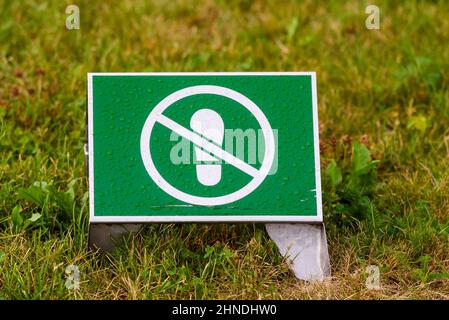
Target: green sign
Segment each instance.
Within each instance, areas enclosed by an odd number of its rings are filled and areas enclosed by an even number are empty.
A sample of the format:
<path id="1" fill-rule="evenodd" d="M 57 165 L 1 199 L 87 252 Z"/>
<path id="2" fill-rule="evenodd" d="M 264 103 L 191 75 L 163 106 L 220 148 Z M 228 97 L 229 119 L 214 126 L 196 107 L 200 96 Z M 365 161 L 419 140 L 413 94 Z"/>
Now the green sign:
<path id="1" fill-rule="evenodd" d="M 241 221 L 288 222 L 322 221 L 321 192 L 316 87 L 315 73 L 286 72 L 282 73 L 88 73 L 89 182 L 91 222 L 136 222 Z"/>

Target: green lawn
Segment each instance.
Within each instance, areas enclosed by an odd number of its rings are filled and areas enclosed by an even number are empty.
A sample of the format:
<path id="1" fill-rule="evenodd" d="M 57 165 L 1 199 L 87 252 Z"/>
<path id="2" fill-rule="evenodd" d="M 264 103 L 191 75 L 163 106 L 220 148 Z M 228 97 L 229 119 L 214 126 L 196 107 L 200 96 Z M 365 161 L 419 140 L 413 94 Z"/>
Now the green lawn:
<path id="1" fill-rule="evenodd" d="M 365 1 L 282 1 L 221 0 L 217 1 L 107 1 L 48 1 L 0 1 L 0 299 L 159 299 L 163 298 L 284 299 L 332 298 L 345 299 L 402 298 L 449 299 L 449 4 L 444 1 L 375 1 L 381 11 L 381 30 L 366 30 Z M 87 250 L 88 201 L 83 152 L 86 105 L 86 73 L 95 71 L 317 71 L 323 183 L 323 204 L 332 264 L 332 278 L 323 283 L 298 282 L 267 235 L 262 224 L 221 224 L 149 225 L 135 239 L 128 239 L 125 247 L 111 255 L 103 256 Z M 79 291 L 65 288 L 65 268 L 71 264 L 77 265 L 82 276 Z M 78 31 L 65 29 L 67 4 L 77 4 L 80 9 L 81 27 Z M 371 290 L 365 286 L 367 265 L 379 265 L 381 290 Z"/>

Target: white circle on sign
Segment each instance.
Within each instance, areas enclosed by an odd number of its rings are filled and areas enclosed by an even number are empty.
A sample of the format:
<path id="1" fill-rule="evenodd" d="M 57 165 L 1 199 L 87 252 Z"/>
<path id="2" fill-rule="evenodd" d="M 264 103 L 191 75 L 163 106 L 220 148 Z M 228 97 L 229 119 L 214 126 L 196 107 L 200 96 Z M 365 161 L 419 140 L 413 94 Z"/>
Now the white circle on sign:
<path id="1" fill-rule="evenodd" d="M 142 159 L 145 167 L 152 180 L 164 191 L 175 198 L 184 202 L 196 205 L 209 206 L 221 205 L 231 203 L 243 198 L 255 190 L 264 180 L 268 174 L 273 163 L 275 150 L 273 131 L 266 117 L 257 105 L 244 95 L 234 90 L 220 86 L 208 85 L 198 85 L 179 90 L 169 95 L 157 104 L 155 108 L 151 111 L 146 120 L 141 135 L 140 146 Z M 252 168 L 254 173 L 251 181 L 239 190 L 222 196 L 210 197 L 195 196 L 182 191 L 174 187 L 164 179 L 155 166 L 151 154 L 150 137 L 155 124 L 160 121 L 166 123 L 174 123 L 162 114 L 166 109 L 176 102 L 184 98 L 199 94 L 209 94 L 223 96 L 235 101 L 245 107 L 257 120 L 262 130 L 265 143 L 265 147 L 264 158 L 260 169 Z"/>

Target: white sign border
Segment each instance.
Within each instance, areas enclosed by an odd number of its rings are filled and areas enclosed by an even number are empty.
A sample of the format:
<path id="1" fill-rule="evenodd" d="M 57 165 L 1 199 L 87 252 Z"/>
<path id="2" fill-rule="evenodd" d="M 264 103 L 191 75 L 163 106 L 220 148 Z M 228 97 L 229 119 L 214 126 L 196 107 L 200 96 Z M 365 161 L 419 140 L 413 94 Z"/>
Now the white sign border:
<path id="1" fill-rule="evenodd" d="M 316 72 L 109 72 L 91 72 L 87 74 L 88 90 L 88 147 L 89 169 L 89 214 L 91 223 L 135 223 L 164 222 L 168 223 L 179 222 L 262 222 L 296 222 L 319 223 L 323 222 L 320 160 L 319 141 L 318 112 L 317 99 Z M 271 215 L 273 216 L 261 215 L 244 215 L 196 216 L 94 216 L 94 163 L 93 159 L 94 149 L 93 114 L 93 76 L 265 76 L 263 75 L 276 76 L 288 75 L 295 76 L 311 76 L 312 92 L 313 122 L 314 138 L 315 175 L 317 210 L 317 215 L 313 216 Z"/>

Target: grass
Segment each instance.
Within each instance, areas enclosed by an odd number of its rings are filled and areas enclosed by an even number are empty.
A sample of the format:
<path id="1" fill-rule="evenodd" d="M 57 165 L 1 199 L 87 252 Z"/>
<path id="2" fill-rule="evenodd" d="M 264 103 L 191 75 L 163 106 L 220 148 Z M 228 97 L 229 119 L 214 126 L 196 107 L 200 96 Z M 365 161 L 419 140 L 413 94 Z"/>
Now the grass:
<path id="1" fill-rule="evenodd" d="M 444 1 L 375 1 L 381 10 L 381 30 L 365 29 L 365 3 L 358 1 L 335 2 L 215 1 L 161 1 L 109 2 L 75 1 L 80 8 L 81 30 L 67 30 L 65 8 L 73 2 L 0 1 L 0 299 L 203 299 L 207 298 L 238 299 L 410 299 L 449 299 L 449 293 L 449 49 L 449 5 Z M 92 71 L 317 71 L 324 207 L 332 267 L 332 278 L 322 283 L 308 283 L 297 281 L 260 224 L 179 225 L 163 224 L 148 225 L 135 239 L 129 238 L 124 247 L 111 255 L 103 257 L 87 250 L 87 183 L 85 175 L 83 150 L 86 104 L 86 73 Z M 68 290 L 65 286 L 65 268 L 71 264 L 78 266 L 81 276 L 80 290 Z M 367 265 L 379 265 L 381 290 L 371 290 L 365 286 Z"/>

